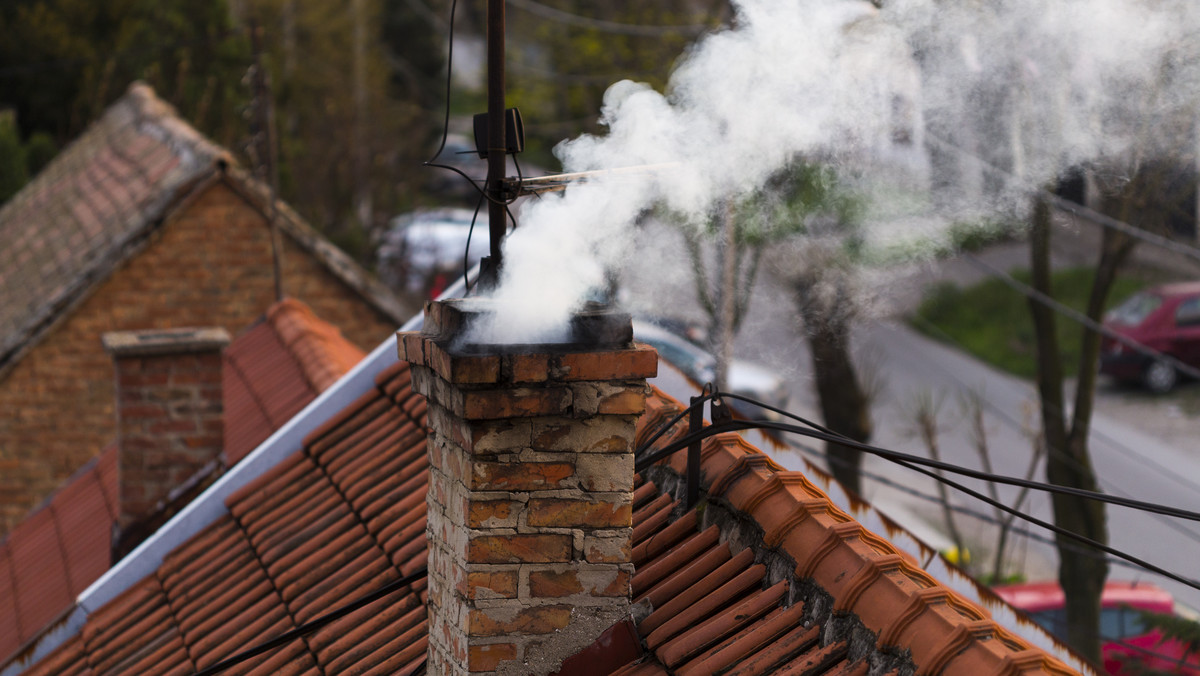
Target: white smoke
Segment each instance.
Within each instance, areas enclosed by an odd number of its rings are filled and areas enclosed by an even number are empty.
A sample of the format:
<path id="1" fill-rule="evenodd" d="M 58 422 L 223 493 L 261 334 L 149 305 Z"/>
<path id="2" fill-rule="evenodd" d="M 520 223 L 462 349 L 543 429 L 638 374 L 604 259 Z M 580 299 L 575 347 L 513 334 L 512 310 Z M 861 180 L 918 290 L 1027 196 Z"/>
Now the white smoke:
<path id="1" fill-rule="evenodd" d="M 630 250 L 631 229 L 639 217 L 657 204 L 701 221 L 720 202 L 747 194 L 800 153 L 867 171 L 882 157 L 905 170 L 924 171 L 922 141 L 953 141 L 976 153 L 998 157 L 1024 182 L 999 197 L 1021 202 L 1022 187 L 1040 185 L 1081 161 L 1131 154 L 1156 132 L 1145 121 L 1177 108 L 1197 93 L 1192 47 L 1200 13 L 1191 0 L 1004 0 L 896 0 L 879 9 L 858 0 L 734 0 L 734 27 L 703 37 L 679 62 L 665 94 L 631 81 L 616 82 L 605 95 L 600 121 L 610 130 L 603 136 L 586 135 L 559 145 L 556 152 L 567 172 L 673 163 L 674 168 L 636 176 L 599 178 L 531 203 L 521 212 L 521 226 L 507 240 L 495 323 L 479 327 L 474 339 L 493 343 L 557 341 L 570 313 L 630 256 L 655 256 L 654 252 Z M 912 127 L 911 150 L 897 161 L 893 143 L 898 124 Z M 879 240 L 894 237 L 885 224 L 870 224 Z"/>

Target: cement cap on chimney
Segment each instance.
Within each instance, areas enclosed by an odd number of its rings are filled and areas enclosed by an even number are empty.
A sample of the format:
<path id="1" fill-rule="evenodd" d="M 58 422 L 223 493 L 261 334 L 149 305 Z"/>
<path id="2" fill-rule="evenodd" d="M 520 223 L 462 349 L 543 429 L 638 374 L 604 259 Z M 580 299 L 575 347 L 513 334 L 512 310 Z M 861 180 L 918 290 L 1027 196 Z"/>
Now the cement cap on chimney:
<path id="1" fill-rule="evenodd" d="M 103 334 L 102 341 L 106 350 L 115 357 L 148 356 L 207 352 L 220 350 L 230 343 L 231 337 L 225 329 L 218 327 L 204 328 L 158 329 L 151 330 L 110 332 Z"/>

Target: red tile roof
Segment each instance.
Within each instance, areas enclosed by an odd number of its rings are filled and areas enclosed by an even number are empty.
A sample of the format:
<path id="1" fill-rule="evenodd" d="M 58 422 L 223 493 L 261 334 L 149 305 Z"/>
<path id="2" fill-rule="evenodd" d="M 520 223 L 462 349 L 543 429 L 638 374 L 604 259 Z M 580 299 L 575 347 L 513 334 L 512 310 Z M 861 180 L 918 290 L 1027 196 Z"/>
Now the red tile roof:
<path id="1" fill-rule="evenodd" d="M 0 297 L 7 299 L 0 307 L 0 363 L 76 293 L 77 287 L 101 267 L 110 267 L 137 233 L 160 216 L 165 208 L 201 177 L 212 172 L 218 162 L 231 161 L 229 154 L 180 121 L 170 106 L 159 100 L 148 86 L 138 83 L 22 190 L 0 208 Z"/>
<path id="2" fill-rule="evenodd" d="M 0 666 L 71 611 L 75 598 L 110 567 L 117 494 L 117 449 L 114 444 L 83 468 L 0 543 Z M 305 304 L 289 299 L 273 305 L 264 320 L 234 340 L 224 353 L 225 467 L 237 463 L 361 359 L 364 353 L 341 336 L 337 329 L 317 318 Z"/>
<path id="3" fill-rule="evenodd" d="M 1065 674 L 1076 672 L 997 625 L 984 610 L 937 582 L 889 544 L 843 513 L 800 473 L 788 472 L 735 435 L 719 435 L 704 444 L 702 472 L 709 499 L 700 510 L 684 511 L 661 486 L 677 487 L 683 454 L 649 470 L 637 487 L 634 521 L 634 594 L 653 610 L 638 623 L 647 653 L 641 660 L 613 667 L 621 674 L 707 674 L 721 667 L 737 674 L 779 673 L 864 674 L 868 664 L 877 673 Z M 154 573 L 88 618 L 82 630 L 28 673 L 47 674 L 61 671 L 181 673 L 217 662 L 425 566 L 425 497 L 427 477 L 423 399 L 410 391 L 408 366 L 394 365 L 376 376 L 375 387 L 310 434 L 295 453 L 224 500 L 229 513 L 170 554 Z M 250 663 L 245 673 L 411 673 L 423 666 L 426 644 L 424 583 L 418 583 Z M 664 421 L 678 404 L 656 393 L 639 425 L 639 439 Z"/>
<path id="4" fill-rule="evenodd" d="M 97 121 L 53 159 L 46 168 L 0 208 L 0 299 L 0 368 L 13 361 L 64 312 L 127 259 L 140 251 L 152 231 L 169 220 L 165 217 L 195 191 L 217 180 L 224 181 L 266 213 L 270 204 L 267 189 L 238 167 L 230 153 L 212 142 L 177 116 L 176 111 L 144 83 L 136 82 Z M 275 210 L 280 231 L 386 316 L 399 324 L 410 314 L 391 291 L 315 231 L 286 204 L 276 201 Z"/>

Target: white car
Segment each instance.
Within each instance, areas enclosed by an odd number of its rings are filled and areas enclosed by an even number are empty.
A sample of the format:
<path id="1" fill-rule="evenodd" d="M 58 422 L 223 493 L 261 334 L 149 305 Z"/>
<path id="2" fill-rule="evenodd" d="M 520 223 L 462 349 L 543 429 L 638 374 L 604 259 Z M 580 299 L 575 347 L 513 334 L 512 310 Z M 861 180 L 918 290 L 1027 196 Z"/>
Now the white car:
<path id="1" fill-rule="evenodd" d="M 710 353 L 693 343 L 651 322 L 635 319 L 633 325 L 635 340 L 648 344 L 658 350 L 660 358 L 664 359 L 676 367 L 700 386 L 715 379 L 716 360 Z M 758 400 L 786 411 L 790 394 L 788 383 L 774 372 L 761 365 L 735 358 L 728 368 L 729 389 L 734 393 Z M 748 403 L 731 399 L 726 402 L 740 414 L 750 419 L 778 419 L 778 415 Z"/>
<path id="2" fill-rule="evenodd" d="M 384 281 L 395 288 L 399 287 L 414 295 L 426 295 L 439 275 L 447 276 L 446 284 L 463 274 L 464 264 L 469 268 L 489 253 L 490 244 L 487 210 L 480 210 L 472 232 L 471 225 L 473 210 L 457 208 L 440 208 L 415 211 L 392 219 L 377 251 L 379 274 Z"/>

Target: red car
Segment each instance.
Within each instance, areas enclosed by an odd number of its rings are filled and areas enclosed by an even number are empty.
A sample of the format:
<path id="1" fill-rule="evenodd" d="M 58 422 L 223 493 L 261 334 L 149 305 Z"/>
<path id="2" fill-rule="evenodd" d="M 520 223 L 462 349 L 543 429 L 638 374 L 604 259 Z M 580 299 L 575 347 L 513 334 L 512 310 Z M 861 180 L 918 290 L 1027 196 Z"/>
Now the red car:
<path id="1" fill-rule="evenodd" d="M 1190 366 L 1200 367 L 1200 281 L 1165 285 L 1135 294 L 1106 315 L 1104 324 L 1108 329 Z M 1175 386 L 1180 375 L 1175 366 L 1163 359 L 1150 357 L 1111 338 L 1103 337 L 1099 371 L 1119 380 L 1140 382 L 1153 393 L 1165 393 Z"/>
<path id="2" fill-rule="evenodd" d="M 1176 613 L 1172 596 L 1160 587 L 1144 582 L 1108 581 L 1102 595 L 1101 625 L 1102 651 L 1105 671 L 1116 676 L 1129 676 L 1148 670 L 1192 676 L 1200 676 L 1200 655 L 1187 653 L 1184 645 L 1174 640 L 1165 640 L 1160 631 L 1143 625 L 1140 610 L 1166 615 Z M 1063 594 L 1057 582 L 1042 582 L 997 587 L 992 590 L 1015 608 L 1025 611 L 1032 620 L 1063 641 L 1067 633 Z"/>

